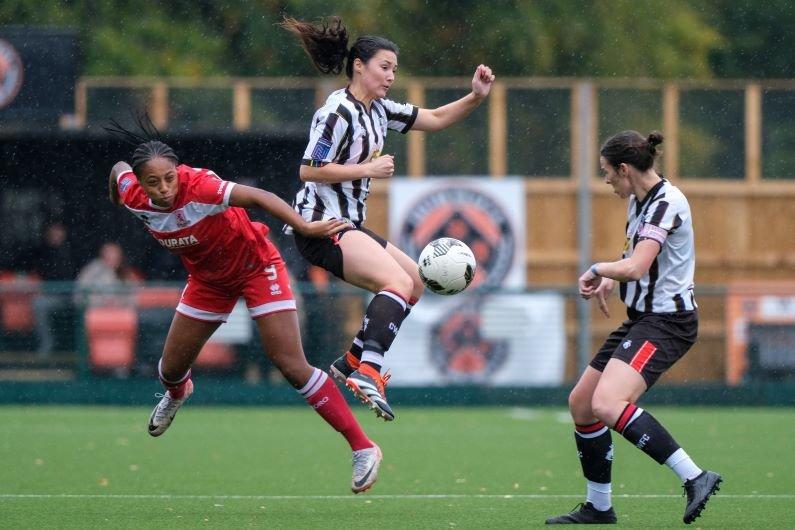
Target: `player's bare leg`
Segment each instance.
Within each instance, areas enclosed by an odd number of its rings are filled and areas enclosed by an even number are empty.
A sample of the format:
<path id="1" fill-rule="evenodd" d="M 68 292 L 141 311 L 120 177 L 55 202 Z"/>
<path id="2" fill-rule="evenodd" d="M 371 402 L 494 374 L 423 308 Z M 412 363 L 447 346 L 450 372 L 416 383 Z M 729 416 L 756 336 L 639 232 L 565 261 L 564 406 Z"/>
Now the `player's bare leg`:
<path id="1" fill-rule="evenodd" d="M 594 413 L 597 417 L 657 462 L 668 466 L 681 480 L 687 496 L 687 500 L 683 519 L 685 523 L 691 523 L 700 515 L 712 494 L 719 490 L 722 477 L 717 473 L 701 469 L 692 459 L 658 420 L 647 411 L 635 404 L 637 400 L 647 387 L 644 379 L 641 374 L 624 361 L 614 358 L 609 361 L 595 390 L 592 405 Z"/>
<path id="2" fill-rule="evenodd" d="M 149 434 L 156 437 L 161 435 L 170 427 L 178 410 L 190 396 L 193 391 L 193 385 L 190 368 L 204 345 L 212 334 L 219 326 L 221 322 L 205 322 L 191 319 L 176 312 L 167 336 L 162 357 L 158 365 L 159 377 L 166 390 L 163 395 L 158 395 L 161 399 L 150 416 L 148 427 Z"/>
<path id="3" fill-rule="evenodd" d="M 584 476 L 586 480 L 586 500 L 570 512 L 562 515 L 548 518 L 545 524 L 613 524 L 618 520 L 612 507 L 611 492 L 612 442 L 610 430 L 594 414 L 592 407 L 593 396 L 602 375 L 598 370 L 588 366 L 569 395 L 569 410 L 575 425 L 574 436 Z"/>
<path id="4" fill-rule="evenodd" d="M 339 245 L 343 253 L 343 275 L 347 282 L 377 294 L 370 303 L 364 316 L 361 335 L 361 357 L 359 366 L 352 371 L 348 371 L 352 366 L 345 367 L 345 362 L 337 360 L 332 371 L 338 378 L 348 372 L 345 383 L 352 391 L 380 417 L 388 421 L 394 419 L 394 414 L 386 399 L 385 388 L 388 376 L 381 373 L 385 353 L 389 348 L 407 312 L 414 288 L 414 283 L 411 277 L 389 253 L 367 234 L 356 231 L 349 231 L 340 238 Z"/>
<path id="5" fill-rule="evenodd" d="M 363 338 L 364 330 L 360 328 L 348 351 L 333 362 L 330 368 L 331 375 L 341 384 L 345 384 L 348 377 L 359 368 L 363 350 Z M 405 319 L 424 292 L 424 286 L 419 276 L 417 264 L 408 256 L 389 242 L 385 250 L 411 278 L 413 283 L 413 287 L 404 316 Z"/>
<path id="6" fill-rule="evenodd" d="M 424 285 L 420 278 L 418 266 L 416 262 L 401 250 L 388 242 L 386 249 L 387 252 L 410 277 L 412 281 L 412 289 L 410 297 L 416 303 L 420 299 L 424 292 Z"/>
<path id="7" fill-rule="evenodd" d="M 377 480 L 379 467 L 382 457 L 380 448 L 366 436 L 341 393 L 330 377 L 324 372 L 308 363 L 303 352 L 296 311 L 287 311 L 266 315 L 256 319 L 262 342 L 272 362 L 318 414 L 347 440 L 353 452 L 353 471 L 351 489 L 355 494 L 369 489 Z"/>
<path id="8" fill-rule="evenodd" d="M 348 377 L 359 368 L 363 350 L 363 340 L 364 330 L 360 328 L 348 351 L 334 361 L 330 367 L 330 373 L 339 383 L 345 385 Z M 419 276 L 417 264 L 408 256 L 392 244 L 388 242 L 386 250 L 412 279 L 413 288 L 404 316 L 404 320 L 408 317 L 414 305 L 418 302 L 424 291 L 424 286 Z"/>

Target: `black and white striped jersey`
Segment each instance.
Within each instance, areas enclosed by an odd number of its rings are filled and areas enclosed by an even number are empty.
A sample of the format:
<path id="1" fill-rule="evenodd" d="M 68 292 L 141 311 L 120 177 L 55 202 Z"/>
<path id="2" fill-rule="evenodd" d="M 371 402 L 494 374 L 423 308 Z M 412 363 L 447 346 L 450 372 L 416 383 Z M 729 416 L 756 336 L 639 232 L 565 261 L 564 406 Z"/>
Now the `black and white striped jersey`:
<path id="1" fill-rule="evenodd" d="M 647 274 L 639 280 L 620 283 L 620 297 L 627 306 L 640 312 L 667 313 L 697 309 L 694 292 L 695 249 L 691 210 L 688 201 L 682 192 L 668 181 L 664 179 L 651 189 L 643 201 L 638 201 L 634 195 L 630 196 L 623 258 L 628 258 L 640 240 L 649 239 L 657 241 L 661 247 Z"/>
<path id="2" fill-rule="evenodd" d="M 410 104 L 399 104 L 387 99 L 373 100 L 369 113 L 364 104 L 356 99 L 347 88 L 333 92 L 313 117 L 308 144 L 301 164 L 317 167 L 332 163 L 349 165 L 368 162 L 381 154 L 388 128 L 406 134 L 414 124 L 419 108 Z M 366 219 L 366 201 L 370 186 L 370 177 L 356 180 L 332 184 L 308 182 L 297 192 L 294 203 L 295 210 L 307 221 L 334 219 L 348 219 L 359 227 Z M 289 233 L 291 228 L 286 227 L 285 231 Z"/>

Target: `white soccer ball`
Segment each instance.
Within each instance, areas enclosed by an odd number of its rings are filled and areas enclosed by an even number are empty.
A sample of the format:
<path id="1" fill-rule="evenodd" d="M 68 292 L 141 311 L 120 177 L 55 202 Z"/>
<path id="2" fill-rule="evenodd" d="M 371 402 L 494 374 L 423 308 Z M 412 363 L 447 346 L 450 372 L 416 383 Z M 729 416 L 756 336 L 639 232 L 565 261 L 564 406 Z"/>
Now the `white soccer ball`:
<path id="1" fill-rule="evenodd" d="M 476 261 L 473 253 L 467 245 L 456 239 L 447 237 L 432 241 L 424 248 L 419 257 L 418 262 L 419 275 L 426 287 L 434 293 L 444 295 L 452 295 L 463 291 L 473 280 L 476 268 Z"/>

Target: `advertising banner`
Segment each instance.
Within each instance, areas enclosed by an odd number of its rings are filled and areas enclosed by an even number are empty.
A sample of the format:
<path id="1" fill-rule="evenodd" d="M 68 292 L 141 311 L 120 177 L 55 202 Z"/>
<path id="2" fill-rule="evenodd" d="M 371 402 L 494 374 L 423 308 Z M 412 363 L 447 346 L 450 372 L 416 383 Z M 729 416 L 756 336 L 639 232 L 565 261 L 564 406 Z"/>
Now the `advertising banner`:
<path id="1" fill-rule="evenodd" d="M 415 260 L 428 242 L 441 237 L 453 237 L 466 243 L 473 251 L 479 266 L 472 286 L 521 288 L 525 286 L 525 207 L 523 183 L 521 179 L 506 179 L 498 181 L 488 178 L 462 178 L 438 178 L 418 180 L 392 179 L 390 183 L 389 224 L 391 241 Z"/>
<path id="2" fill-rule="evenodd" d="M 386 358 L 388 367 L 392 370 L 391 386 L 431 386 L 453 384 L 475 384 L 489 386 L 543 386 L 560 384 L 563 380 L 565 343 L 564 324 L 564 298 L 556 293 L 478 295 L 465 293 L 451 297 L 428 295 L 413 309 L 411 315 L 404 323 Z"/>
<path id="3" fill-rule="evenodd" d="M 57 128 L 61 117 L 74 112 L 74 90 L 81 62 L 81 58 L 76 30 L 71 29 L 28 27 L 22 26 L 0 26 L 0 120 L 3 124 L 3 132 L 44 127 Z"/>
<path id="4" fill-rule="evenodd" d="M 452 296 L 440 296 L 427 292 L 404 323 L 387 356 L 387 365 L 392 371 L 391 386 L 429 386 L 455 384 L 472 384 L 490 386 L 538 386 L 559 384 L 563 380 L 565 343 L 564 317 L 566 301 L 556 293 L 522 293 L 525 283 L 525 207 L 523 182 L 519 179 L 494 180 L 487 178 L 434 178 L 421 180 L 395 179 L 390 182 L 390 240 L 415 260 L 430 241 L 442 237 L 451 237 L 461 240 L 472 249 L 477 261 L 476 277 L 466 292 Z"/>

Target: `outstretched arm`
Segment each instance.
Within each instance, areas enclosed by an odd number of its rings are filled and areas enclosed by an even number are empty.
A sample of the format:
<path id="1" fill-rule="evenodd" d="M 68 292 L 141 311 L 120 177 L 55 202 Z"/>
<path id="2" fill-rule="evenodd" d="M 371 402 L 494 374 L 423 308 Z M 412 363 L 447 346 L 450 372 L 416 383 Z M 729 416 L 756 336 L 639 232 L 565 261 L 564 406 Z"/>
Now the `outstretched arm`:
<path id="1" fill-rule="evenodd" d="M 424 131 L 438 131 L 446 128 L 468 116 L 488 95 L 495 77 L 490 67 L 480 64 L 476 70 L 472 82 L 472 91 L 462 98 L 435 109 L 419 109 L 416 120 L 411 130 Z"/>
<path id="2" fill-rule="evenodd" d="M 119 160 L 112 168 L 109 176 L 108 185 L 108 193 L 110 202 L 118 207 L 121 203 L 121 199 L 118 193 L 118 177 L 126 171 L 131 171 L 131 166 L 127 163 Z"/>
<path id="3" fill-rule="evenodd" d="M 303 235 L 309 237 L 320 237 L 333 235 L 346 227 L 348 223 L 341 220 L 334 220 L 307 222 L 288 204 L 273 193 L 257 188 L 239 184 L 235 184 L 231 192 L 229 200 L 230 206 L 245 207 L 259 207 L 288 225 Z"/>

